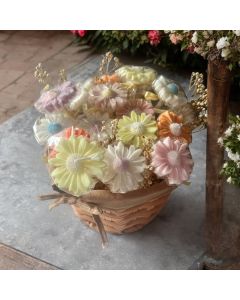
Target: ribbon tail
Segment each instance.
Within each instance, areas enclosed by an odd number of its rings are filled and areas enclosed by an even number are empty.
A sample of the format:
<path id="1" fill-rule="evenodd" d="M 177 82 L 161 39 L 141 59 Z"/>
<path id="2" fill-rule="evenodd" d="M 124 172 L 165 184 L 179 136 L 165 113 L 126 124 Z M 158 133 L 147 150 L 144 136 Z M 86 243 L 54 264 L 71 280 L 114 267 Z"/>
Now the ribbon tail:
<path id="1" fill-rule="evenodd" d="M 92 214 L 92 216 L 97 226 L 101 237 L 102 243 L 102 247 L 105 248 L 105 247 L 108 243 L 108 240 L 107 235 L 102 222 L 100 216 L 95 214 Z"/>
<path id="2" fill-rule="evenodd" d="M 41 195 L 37 198 L 40 198 L 38 199 L 42 201 L 47 200 L 55 199 L 59 198 L 59 194 L 50 194 L 46 195 Z"/>

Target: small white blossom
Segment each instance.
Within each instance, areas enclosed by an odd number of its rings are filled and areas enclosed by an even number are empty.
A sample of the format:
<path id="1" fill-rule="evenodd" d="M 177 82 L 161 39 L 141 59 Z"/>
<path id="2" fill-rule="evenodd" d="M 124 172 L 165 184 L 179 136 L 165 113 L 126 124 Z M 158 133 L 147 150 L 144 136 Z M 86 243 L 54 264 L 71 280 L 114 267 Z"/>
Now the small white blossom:
<path id="1" fill-rule="evenodd" d="M 240 168 L 240 162 L 237 162 L 237 167 Z"/>
<path id="2" fill-rule="evenodd" d="M 225 132 L 226 137 L 227 136 L 230 136 L 232 133 L 233 128 L 231 127 L 229 127 Z"/>
<path id="3" fill-rule="evenodd" d="M 229 46 L 230 44 L 228 41 L 228 37 L 223 37 L 219 39 L 216 45 L 217 49 L 222 49 Z"/>
<path id="4" fill-rule="evenodd" d="M 232 183 L 232 179 L 231 176 L 227 178 L 227 182 L 231 184 Z"/>
<path id="5" fill-rule="evenodd" d="M 223 146 L 223 138 L 221 137 L 219 137 L 217 142 L 218 142 L 219 145 Z"/>
<path id="6" fill-rule="evenodd" d="M 203 49 L 201 48 L 203 47 L 197 47 L 193 50 L 198 54 L 202 54 Z"/>
<path id="7" fill-rule="evenodd" d="M 197 43 L 198 39 L 198 33 L 195 31 L 193 34 L 191 41 L 195 44 Z"/>
<path id="8" fill-rule="evenodd" d="M 206 39 L 210 38 L 209 37 L 208 31 L 203 31 L 203 33 L 202 33 L 204 38 Z"/>
<path id="9" fill-rule="evenodd" d="M 227 58 L 229 56 L 230 52 L 231 52 L 229 48 L 224 48 L 226 49 L 222 49 L 221 55 L 223 58 Z"/>
<path id="10" fill-rule="evenodd" d="M 240 133 L 237 137 L 240 142 Z"/>
<path id="11" fill-rule="evenodd" d="M 228 167 L 228 163 L 226 161 L 223 165 L 223 169 L 224 168 Z"/>
<path id="12" fill-rule="evenodd" d="M 210 48 L 214 46 L 215 44 L 215 40 L 210 40 L 212 41 L 207 42 L 207 46 Z"/>
<path id="13" fill-rule="evenodd" d="M 233 153 L 230 151 L 232 150 L 228 151 L 228 157 L 235 162 L 238 162 L 240 159 L 240 155 L 237 153 Z"/>
<path id="14" fill-rule="evenodd" d="M 233 31 L 236 36 L 240 36 L 240 30 L 233 30 Z"/>

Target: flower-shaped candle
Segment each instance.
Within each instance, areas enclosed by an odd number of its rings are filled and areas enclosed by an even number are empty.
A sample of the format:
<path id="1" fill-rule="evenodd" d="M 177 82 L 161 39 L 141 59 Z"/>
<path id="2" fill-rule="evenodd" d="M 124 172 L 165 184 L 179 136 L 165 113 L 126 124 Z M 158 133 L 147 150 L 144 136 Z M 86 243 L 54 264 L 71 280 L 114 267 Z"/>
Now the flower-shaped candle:
<path id="1" fill-rule="evenodd" d="M 138 114 L 144 113 L 146 114 L 153 115 L 154 113 L 154 109 L 150 101 L 148 101 L 141 99 L 130 99 L 121 106 L 119 106 L 116 112 L 117 116 L 129 115 L 132 111 L 134 111 Z"/>
<path id="2" fill-rule="evenodd" d="M 154 173 L 160 178 L 166 178 L 170 185 L 178 185 L 188 180 L 192 171 L 193 166 L 193 162 L 187 143 L 182 143 L 178 140 L 174 140 L 168 137 L 163 140 L 159 140 L 154 146 L 154 149 L 152 153 L 152 165 L 154 168 Z"/>
<path id="3" fill-rule="evenodd" d="M 56 155 L 54 158 L 49 159 L 49 164 L 52 168 L 51 175 L 56 185 L 61 189 L 75 196 L 79 196 L 91 190 L 95 185 L 97 181 L 103 177 L 105 165 L 103 161 L 104 151 L 96 142 L 92 142 L 87 138 L 82 136 L 76 137 L 72 134 L 69 139 L 62 139 L 60 143 L 55 147 Z"/>
<path id="4" fill-rule="evenodd" d="M 66 81 L 61 84 L 48 91 L 44 91 L 40 97 L 35 104 L 36 109 L 40 112 L 43 113 L 52 113 L 58 111 L 60 111 L 67 107 L 67 106 L 72 99 L 76 92 L 76 87 L 73 82 L 69 81 Z"/>
<path id="5" fill-rule="evenodd" d="M 172 111 L 176 114 L 182 117 L 183 121 L 183 123 L 189 125 L 189 126 L 193 123 L 196 118 L 196 114 L 190 102 L 186 103 L 184 103 L 178 106 L 173 108 Z"/>
<path id="6" fill-rule="evenodd" d="M 160 99 L 159 104 L 158 102 L 157 107 L 161 106 L 163 104 L 171 108 L 173 108 L 187 102 L 187 99 L 182 88 L 174 82 L 168 79 L 161 75 L 153 82 L 152 86 L 155 92 L 156 92 Z"/>
<path id="7" fill-rule="evenodd" d="M 132 111 L 130 116 L 124 116 L 120 119 L 118 123 L 117 138 L 125 144 L 132 144 L 137 147 L 138 147 L 142 146 L 144 141 L 144 137 L 151 139 L 156 139 L 156 135 L 155 133 L 157 129 L 156 125 L 156 121 L 153 119 L 151 115 L 146 115 L 145 113 L 141 113 L 140 115 L 133 111 Z"/>
<path id="8" fill-rule="evenodd" d="M 183 119 L 182 117 L 177 115 L 172 112 L 168 111 L 165 112 L 159 115 L 157 122 L 158 126 L 158 134 L 160 138 L 170 137 L 172 138 L 181 140 L 190 144 L 192 139 L 191 134 L 191 128 L 188 126 L 183 124 Z"/>
<path id="9" fill-rule="evenodd" d="M 151 85 L 151 84 L 156 78 L 156 72 L 152 68 L 139 66 L 125 66 L 121 67 L 115 71 L 122 81 L 125 82 L 139 85 Z"/>
<path id="10" fill-rule="evenodd" d="M 60 132 L 65 128 L 71 126 L 74 122 L 75 121 L 71 118 L 63 114 L 49 114 L 42 118 L 37 119 L 33 127 L 34 134 L 37 141 L 40 145 L 42 145 L 46 144 L 49 138 L 56 134 Z"/>
<path id="11" fill-rule="evenodd" d="M 103 124 L 105 124 L 108 120 L 109 122 L 109 114 L 105 112 L 105 113 L 93 108 L 92 109 L 88 109 L 79 119 L 78 123 L 81 128 L 83 128 L 88 131 L 90 135 L 92 140 L 96 140 L 101 141 L 105 139 L 106 137 L 106 133 L 102 131 Z"/>
<path id="12" fill-rule="evenodd" d="M 128 94 L 127 95 L 127 90 L 122 87 L 119 83 L 116 83 L 112 84 L 99 84 L 95 85 L 91 90 L 90 88 L 89 95 L 88 104 L 93 106 L 93 105 L 97 108 L 101 109 L 102 111 L 106 111 L 110 113 L 114 113 L 116 111 L 117 107 L 123 105 L 126 101 Z"/>
<path id="13" fill-rule="evenodd" d="M 69 107 L 71 111 L 76 112 L 81 112 L 84 104 L 86 103 L 89 96 L 89 90 L 93 87 L 94 83 L 94 80 L 95 79 L 91 78 L 86 81 L 85 81 L 83 85 L 78 84 L 77 92 L 69 104 Z"/>
<path id="14" fill-rule="evenodd" d="M 114 193 L 125 193 L 139 188 L 139 184 L 143 181 L 142 173 L 146 167 L 145 163 L 145 159 L 142 155 L 142 149 L 136 149 L 132 144 L 129 148 L 123 145 L 121 141 L 117 145 L 113 146 L 109 145 L 105 153 L 104 161 L 107 167 L 103 178 L 103 182 L 109 186 L 110 190 Z"/>

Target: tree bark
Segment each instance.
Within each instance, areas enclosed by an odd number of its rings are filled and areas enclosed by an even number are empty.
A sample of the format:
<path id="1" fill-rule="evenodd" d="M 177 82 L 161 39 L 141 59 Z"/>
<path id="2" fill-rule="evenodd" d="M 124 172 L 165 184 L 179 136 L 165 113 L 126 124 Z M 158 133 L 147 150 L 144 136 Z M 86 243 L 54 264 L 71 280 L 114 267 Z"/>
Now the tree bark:
<path id="1" fill-rule="evenodd" d="M 208 80 L 207 84 L 208 96 L 208 113 L 207 136 L 207 148 L 206 193 L 206 220 L 207 242 L 207 251 L 210 256 L 216 259 L 219 259 L 222 237 L 223 213 L 223 179 L 220 173 L 224 159 L 224 151 L 217 143 L 218 139 L 223 133 L 226 127 L 227 121 L 229 96 L 231 77 L 231 72 L 224 63 L 215 60 L 213 61 L 209 61 L 208 66 Z"/>

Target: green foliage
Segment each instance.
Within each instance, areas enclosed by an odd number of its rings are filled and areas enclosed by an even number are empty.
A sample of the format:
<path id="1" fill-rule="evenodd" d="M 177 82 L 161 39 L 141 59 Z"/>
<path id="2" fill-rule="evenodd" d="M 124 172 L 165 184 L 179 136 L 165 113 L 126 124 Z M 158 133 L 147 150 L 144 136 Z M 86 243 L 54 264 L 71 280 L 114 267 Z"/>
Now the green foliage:
<path id="1" fill-rule="evenodd" d="M 220 139 L 220 141 L 228 154 L 229 160 L 225 163 L 221 172 L 224 176 L 226 176 L 228 182 L 236 185 L 240 186 L 240 116 L 234 116 L 230 115 L 229 118 L 229 122 L 230 126 L 229 127 L 225 132 L 222 138 L 222 142 Z"/>
<path id="2" fill-rule="evenodd" d="M 97 31 L 88 31 L 84 37 L 76 37 L 77 43 L 81 44 L 85 43 L 93 47 L 97 50 L 104 51 L 110 51 L 116 55 L 122 54 L 135 55 L 141 55 L 145 57 L 147 63 L 151 63 L 162 66 L 170 66 L 178 67 L 193 68 L 196 70 L 206 70 L 206 61 L 200 56 L 196 54 L 193 55 L 186 51 L 187 43 L 185 46 L 181 45 L 173 45 L 169 39 L 169 36 L 162 31 L 159 31 L 161 39 L 159 44 L 157 46 L 151 45 L 148 36 L 148 30 L 99 30 Z"/>
<path id="3" fill-rule="evenodd" d="M 229 160 L 229 161 L 225 163 L 223 168 L 221 172 L 226 178 L 227 176 L 227 181 L 232 184 L 236 185 L 240 187 L 240 169 L 237 164 L 238 163 L 231 160 Z"/>

